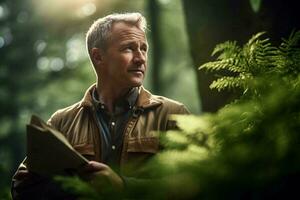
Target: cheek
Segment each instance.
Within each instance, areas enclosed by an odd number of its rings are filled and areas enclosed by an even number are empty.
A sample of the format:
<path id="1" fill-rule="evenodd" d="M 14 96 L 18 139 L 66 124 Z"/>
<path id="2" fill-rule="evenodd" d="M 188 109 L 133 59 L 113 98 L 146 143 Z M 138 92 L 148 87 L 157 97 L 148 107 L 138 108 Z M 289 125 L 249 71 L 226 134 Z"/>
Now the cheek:
<path id="1" fill-rule="evenodd" d="M 124 66 L 128 65 L 129 62 L 130 64 L 131 60 L 129 57 L 126 57 L 121 60 L 121 64 Z"/>
<path id="2" fill-rule="evenodd" d="M 125 62 L 123 63 L 127 63 L 131 62 L 132 58 L 133 60 L 133 55 L 130 53 L 123 55 L 122 60 Z"/>
<path id="3" fill-rule="evenodd" d="M 145 65 L 147 65 L 148 61 L 148 55 L 147 53 L 144 57 L 145 61 Z"/>
<path id="4" fill-rule="evenodd" d="M 122 56 L 120 60 L 119 61 L 119 65 L 123 68 L 125 69 L 129 67 L 132 61 L 132 59 L 133 57 L 129 54 L 127 55 Z"/>
<path id="5" fill-rule="evenodd" d="M 123 68 L 125 69 L 128 64 L 129 64 L 131 60 L 130 56 L 126 55 L 122 55 L 124 56 L 121 56 L 112 60 L 111 63 L 114 63 L 112 64 L 114 69 L 112 70 L 121 70 Z"/>

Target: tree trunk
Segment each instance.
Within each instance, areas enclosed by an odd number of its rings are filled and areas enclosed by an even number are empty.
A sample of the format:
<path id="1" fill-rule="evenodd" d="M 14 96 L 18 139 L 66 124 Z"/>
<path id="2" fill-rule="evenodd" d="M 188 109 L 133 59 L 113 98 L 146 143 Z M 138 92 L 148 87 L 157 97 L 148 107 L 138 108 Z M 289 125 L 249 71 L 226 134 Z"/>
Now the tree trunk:
<path id="1" fill-rule="evenodd" d="M 162 53 L 163 51 L 163 47 L 161 39 L 161 35 L 159 27 L 160 23 L 159 21 L 160 17 L 160 8 L 159 3 L 155 0 L 149 0 L 148 2 L 149 18 L 151 31 L 152 47 L 152 72 L 151 76 L 152 84 L 152 91 L 157 94 L 160 94 L 165 90 L 161 87 L 163 87 L 162 79 L 160 75 L 161 69 L 161 58 L 163 57 Z"/>
<path id="2" fill-rule="evenodd" d="M 296 1 L 270 0 L 263 0 L 259 12 L 255 13 L 251 8 L 250 1 L 230 0 L 223 1 L 217 0 L 183 0 L 183 6 L 185 11 L 187 30 L 189 38 L 190 48 L 198 81 L 198 87 L 202 104 L 202 111 L 207 112 L 214 112 L 227 103 L 236 95 L 232 92 L 218 92 L 209 89 L 209 85 L 215 78 L 214 74 L 202 71 L 198 71 L 199 66 L 213 59 L 210 55 L 217 44 L 230 40 L 235 40 L 239 44 L 243 44 L 254 34 L 260 31 L 267 31 L 267 36 L 272 38 L 273 42 L 278 43 L 282 37 L 287 37 L 293 29 L 299 29 L 299 13 L 297 10 Z"/>

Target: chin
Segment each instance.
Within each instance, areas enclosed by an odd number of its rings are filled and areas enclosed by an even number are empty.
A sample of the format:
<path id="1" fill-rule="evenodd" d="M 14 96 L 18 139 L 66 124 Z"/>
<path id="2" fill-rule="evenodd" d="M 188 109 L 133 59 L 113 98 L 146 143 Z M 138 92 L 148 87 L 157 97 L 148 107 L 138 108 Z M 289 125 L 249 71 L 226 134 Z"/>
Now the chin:
<path id="1" fill-rule="evenodd" d="M 142 82 L 138 82 L 140 83 L 131 84 L 133 85 L 130 87 L 138 87 L 142 85 Z"/>
<path id="2" fill-rule="evenodd" d="M 138 87 L 142 85 L 143 84 L 143 80 L 139 79 L 137 80 L 132 80 L 130 85 L 132 86 L 130 87 Z"/>

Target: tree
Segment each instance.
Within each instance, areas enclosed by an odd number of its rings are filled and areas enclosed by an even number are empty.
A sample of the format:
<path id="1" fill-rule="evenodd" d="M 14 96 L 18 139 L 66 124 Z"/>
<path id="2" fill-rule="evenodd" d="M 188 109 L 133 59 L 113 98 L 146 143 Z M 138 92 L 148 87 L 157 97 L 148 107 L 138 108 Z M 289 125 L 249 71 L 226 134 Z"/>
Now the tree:
<path id="1" fill-rule="evenodd" d="M 216 44 L 229 40 L 236 40 L 238 44 L 244 43 L 252 35 L 257 32 L 266 31 L 274 44 L 280 43 L 280 38 L 288 36 L 293 29 L 299 29 L 300 25 L 299 16 L 300 15 L 297 9 L 297 0 L 292 0 L 288 1 L 278 0 L 273 1 L 263 0 L 261 2 L 260 8 L 256 13 L 251 7 L 250 1 L 243 1 L 235 0 L 223 1 L 215 0 L 209 1 L 199 0 L 182 0 L 186 16 L 186 21 L 190 44 L 191 52 L 193 58 L 195 70 L 198 80 L 198 86 L 202 103 L 202 109 L 206 112 L 212 112 L 216 111 L 231 100 L 236 93 L 226 91 L 219 93 L 215 91 L 210 91 L 208 88 L 209 83 L 216 77 L 211 73 L 204 73 L 202 70 L 198 71 L 198 67 L 202 64 L 212 59 L 210 53 Z"/>
<path id="2" fill-rule="evenodd" d="M 159 19 L 161 18 L 160 13 L 161 12 L 159 3 L 155 0 L 150 0 L 148 1 L 148 5 L 150 24 L 151 29 L 152 45 L 152 88 L 154 93 L 160 93 L 164 91 L 163 86 L 164 86 L 161 80 L 162 78 L 160 74 L 163 54 L 163 45 L 161 39 L 161 35 L 159 25 L 160 25 L 160 21 Z"/>

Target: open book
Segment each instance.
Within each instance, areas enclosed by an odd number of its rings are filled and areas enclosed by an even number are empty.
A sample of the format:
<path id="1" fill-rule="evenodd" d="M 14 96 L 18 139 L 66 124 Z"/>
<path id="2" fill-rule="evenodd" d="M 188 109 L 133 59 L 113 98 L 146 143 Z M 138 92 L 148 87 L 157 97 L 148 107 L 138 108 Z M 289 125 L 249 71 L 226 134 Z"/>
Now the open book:
<path id="1" fill-rule="evenodd" d="M 27 166 L 30 171 L 35 172 L 41 175 L 50 175 L 63 174 L 66 172 L 74 172 L 89 161 L 85 158 L 74 149 L 63 135 L 63 134 L 45 123 L 44 121 L 37 117 L 38 116 L 33 115 L 30 124 L 27 125 Z"/>

